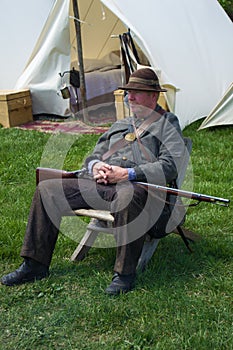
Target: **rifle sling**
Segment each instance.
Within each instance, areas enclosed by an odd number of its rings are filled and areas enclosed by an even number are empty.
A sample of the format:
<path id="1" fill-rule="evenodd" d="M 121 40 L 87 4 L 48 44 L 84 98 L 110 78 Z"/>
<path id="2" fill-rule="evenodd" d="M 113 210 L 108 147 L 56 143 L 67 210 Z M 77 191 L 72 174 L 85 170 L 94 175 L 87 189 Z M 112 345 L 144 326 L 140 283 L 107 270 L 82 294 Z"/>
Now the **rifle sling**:
<path id="1" fill-rule="evenodd" d="M 135 139 L 139 140 L 140 135 L 155 121 L 159 119 L 164 113 L 166 111 L 162 110 L 161 113 L 154 111 L 153 112 L 150 117 L 145 120 L 139 127 L 136 131 L 137 138 Z M 124 137 L 113 144 L 111 148 L 105 153 L 103 154 L 102 159 L 104 161 L 110 157 L 111 155 L 127 145 L 128 143 L 132 141 L 127 141 Z"/>

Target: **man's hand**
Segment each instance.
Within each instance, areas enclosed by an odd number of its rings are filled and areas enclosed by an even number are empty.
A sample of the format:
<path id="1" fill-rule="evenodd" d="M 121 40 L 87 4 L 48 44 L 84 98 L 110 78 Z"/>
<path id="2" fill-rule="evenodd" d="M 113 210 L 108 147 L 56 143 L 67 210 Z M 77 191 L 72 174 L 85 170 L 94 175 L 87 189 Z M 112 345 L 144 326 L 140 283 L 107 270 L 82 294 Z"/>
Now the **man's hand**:
<path id="1" fill-rule="evenodd" d="M 107 172 L 111 170 L 112 167 L 106 163 L 104 162 L 98 162 L 96 163 L 95 163 L 92 169 L 94 179 L 99 183 L 103 182 L 102 183 L 106 184 L 108 183 L 107 178 Z"/>
<path id="2" fill-rule="evenodd" d="M 99 183 L 109 184 L 113 184 L 118 182 L 127 181 L 128 179 L 128 170 L 124 168 L 117 166 L 112 166 L 103 162 L 99 162 L 93 165 L 93 175 L 95 180 Z"/>

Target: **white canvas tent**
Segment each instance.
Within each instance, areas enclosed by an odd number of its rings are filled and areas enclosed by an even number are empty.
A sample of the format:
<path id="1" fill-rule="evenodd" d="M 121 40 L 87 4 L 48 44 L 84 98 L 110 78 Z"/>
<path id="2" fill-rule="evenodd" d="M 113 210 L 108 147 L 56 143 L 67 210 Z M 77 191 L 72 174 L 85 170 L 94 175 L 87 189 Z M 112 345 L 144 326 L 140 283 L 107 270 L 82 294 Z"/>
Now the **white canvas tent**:
<path id="1" fill-rule="evenodd" d="M 233 123 L 233 82 L 230 87 L 227 90 L 223 97 L 210 113 L 204 120 L 199 128 L 199 130 L 210 127 L 220 126 L 227 125 L 232 125 Z"/>
<path id="2" fill-rule="evenodd" d="M 91 58 L 100 58 L 109 50 L 115 50 L 119 46 L 118 39 L 111 39 L 111 34 L 118 35 L 130 28 L 134 38 L 148 58 L 152 67 L 161 71 L 161 84 L 170 84 L 179 89 L 176 95 L 175 104 L 175 113 L 179 116 L 182 128 L 194 121 L 207 115 L 218 102 L 232 81 L 233 73 L 233 40 L 233 27 L 231 21 L 216 0 L 163 0 L 144 0 L 143 2 L 136 0 L 79 0 L 80 15 L 84 57 Z M 69 69 L 72 53 L 70 49 L 70 39 L 72 52 L 73 48 L 72 41 L 69 30 L 70 25 L 69 10 L 70 0 L 57 0 L 25 69 L 15 87 L 20 88 L 29 87 L 32 93 L 34 114 L 43 113 L 65 115 L 67 108 L 67 101 L 61 99 L 57 94 L 59 79 L 58 73 Z"/>
<path id="3" fill-rule="evenodd" d="M 39 1 L 25 0 L 17 1 L 19 0 L 1 0 L 0 23 L 1 30 L 0 31 L 0 45 L 1 49 L 0 64 L 0 90 L 6 90 L 13 89 L 17 80 L 23 71 L 46 21 L 55 0 L 43 0 Z"/>

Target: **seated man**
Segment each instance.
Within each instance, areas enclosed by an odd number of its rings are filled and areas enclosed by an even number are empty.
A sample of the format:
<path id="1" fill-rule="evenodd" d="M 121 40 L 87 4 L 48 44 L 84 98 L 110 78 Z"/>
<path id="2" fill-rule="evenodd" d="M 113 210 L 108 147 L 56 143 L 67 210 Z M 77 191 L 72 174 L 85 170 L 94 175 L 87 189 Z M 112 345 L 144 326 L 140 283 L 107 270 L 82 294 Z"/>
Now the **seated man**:
<path id="1" fill-rule="evenodd" d="M 171 212 L 166 200 L 166 194 L 161 195 L 145 186 L 138 185 L 137 181 L 157 184 L 165 186 L 176 179 L 181 165 L 184 144 L 178 120 L 174 114 L 164 111 L 157 103 L 160 92 L 165 90 L 161 88 L 157 76 L 151 68 L 144 68 L 136 71 L 131 75 L 128 84 L 121 88 L 128 91 L 128 100 L 133 117 L 129 117 L 115 122 L 100 138 L 92 154 L 85 161 L 87 175 L 81 178 L 48 180 L 40 182 L 36 189 L 32 203 L 21 254 L 24 259 L 23 263 L 17 270 L 2 277 L 1 283 L 10 286 L 44 278 L 49 275 L 49 267 L 58 235 L 61 218 L 75 209 L 87 208 L 110 210 L 114 218 L 114 234 L 116 241 L 116 256 L 112 281 L 105 292 L 114 295 L 130 291 L 134 286 L 136 274 L 136 267 L 144 244 L 145 236 L 148 232 L 155 237 L 160 237 L 172 231 L 181 222 L 179 217 L 173 228 L 167 228 Z"/>

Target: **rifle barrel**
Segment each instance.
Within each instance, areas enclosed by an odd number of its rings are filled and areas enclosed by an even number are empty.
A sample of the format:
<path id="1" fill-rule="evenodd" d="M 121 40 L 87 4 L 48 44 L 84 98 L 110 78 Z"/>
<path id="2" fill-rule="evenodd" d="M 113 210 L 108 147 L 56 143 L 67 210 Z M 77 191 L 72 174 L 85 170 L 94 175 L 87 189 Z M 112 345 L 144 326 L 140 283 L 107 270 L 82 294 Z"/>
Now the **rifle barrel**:
<path id="1" fill-rule="evenodd" d="M 140 185 L 146 186 L 171 194 L 187 198 L 196 200 L 210 203 L 214 204 L 218 204 L 224 206 L 228 206 L 230 202 L 230 200 L 228 199 L 212 196 L 193 192 L 189 191 L 182 190 L 154 184 L 150 184 L 145 182 L 134 182 Z"/>

